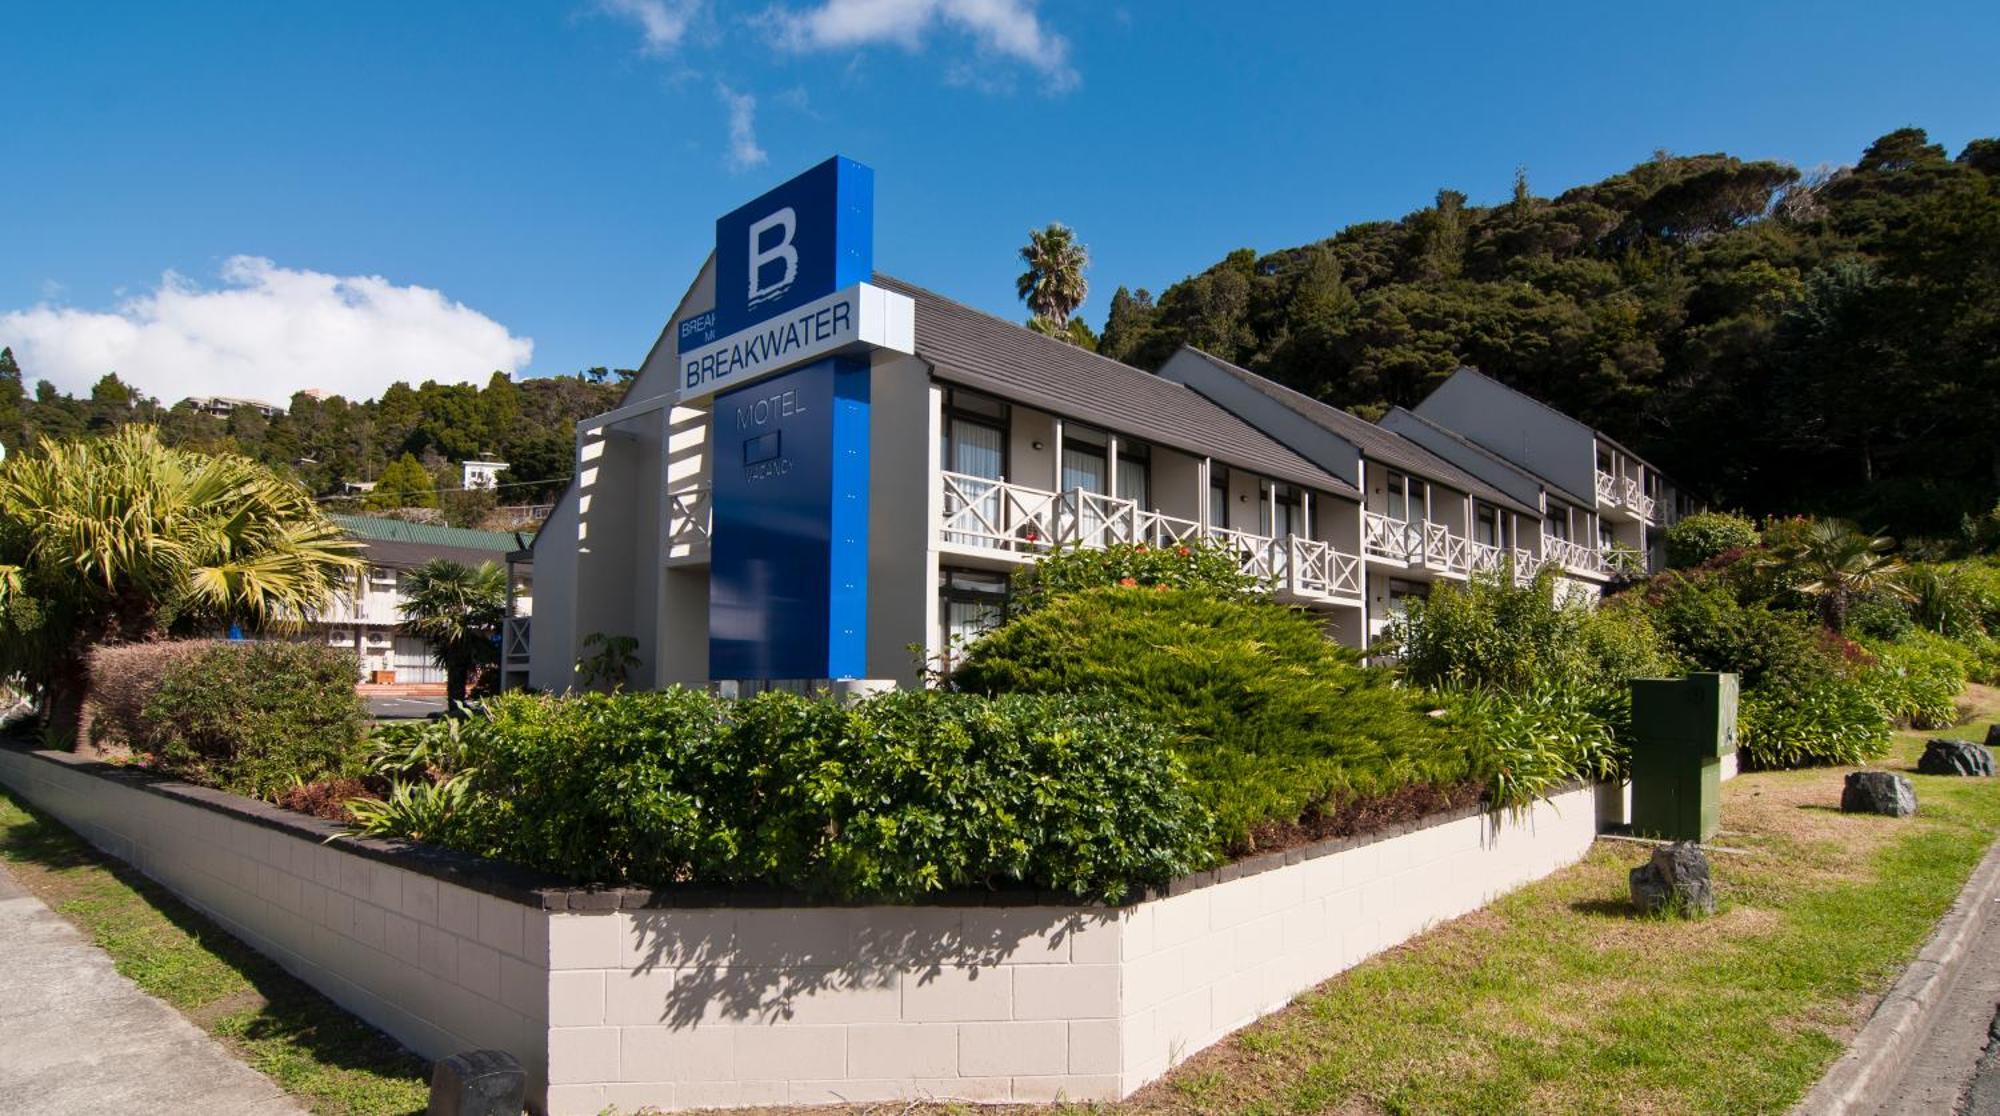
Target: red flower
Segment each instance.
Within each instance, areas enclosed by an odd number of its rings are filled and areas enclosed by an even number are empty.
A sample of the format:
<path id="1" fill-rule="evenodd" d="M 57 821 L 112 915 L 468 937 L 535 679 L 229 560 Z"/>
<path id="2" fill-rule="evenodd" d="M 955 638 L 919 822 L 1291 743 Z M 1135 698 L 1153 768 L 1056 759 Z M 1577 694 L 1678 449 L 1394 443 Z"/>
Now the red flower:
<path id="1" fill-rule="evenodd" d="M 1119 580 L 1119 585 L 1125 587 L 1136 587 L 1137 583 L 1136 579 L 1131 577 L 1126 577 Z"/>
<path id="2" fill-rule="evenodd" d="M 1168 590 L 1169 586 L 1165 583 L 1155 584 L 1155 592 L 1163 592 Z"/>
<path id="3" fill-rule="evenodd" d="M 1191 556 L 1191 550 L 1185 546 L 1180 546 L 1176 548 L 1177 554 L 1182 557 L 1187 557 Z"/>
<path id="4" fill-rule="evenodd" d="M 1144 544 L 1137 544 L 1134 548 L 1135 553 L 1144 553 L 1148 552 L 1148 547 Z"/>

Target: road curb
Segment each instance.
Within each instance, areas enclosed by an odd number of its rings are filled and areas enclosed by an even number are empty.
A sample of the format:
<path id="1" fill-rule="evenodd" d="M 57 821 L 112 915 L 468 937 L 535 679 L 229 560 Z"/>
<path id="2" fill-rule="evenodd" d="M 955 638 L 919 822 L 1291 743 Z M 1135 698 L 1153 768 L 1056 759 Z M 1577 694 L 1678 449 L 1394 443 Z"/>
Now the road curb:
<path id="1" fill-rule="evenodd" d="M 1994 842 L 1917 957 L 1891 987 L 1847 1051 L 1792 1111 L 1797 1116 L 1839 1116 L 1850 1113 L 1872 1113 L 1888 1099 L 1883 1093 L 1894 1086 L 1909 1063 L 1938 1003 L 1952 987 L 1968 955 L 1968 947 L 1983 927 L 2000 892 L 2000 841 Z"/>

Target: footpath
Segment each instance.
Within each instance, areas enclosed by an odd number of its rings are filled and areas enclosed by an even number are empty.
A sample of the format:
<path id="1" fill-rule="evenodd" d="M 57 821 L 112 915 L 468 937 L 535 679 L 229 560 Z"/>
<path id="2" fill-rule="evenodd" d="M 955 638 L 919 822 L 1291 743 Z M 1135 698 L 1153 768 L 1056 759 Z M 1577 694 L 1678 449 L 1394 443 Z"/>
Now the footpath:
<path id="1" fill-rule="evenodd" d="M 304 1110 L 268 1079 L 244 1065 L 168 1005 L 152 997 L 117 972 L 109 956 L 17 884 L 0 863 L 0 1110 L 59 1116 L 112 1113 L 209 1114 L 216 1116 L 302 1116 Z"/>

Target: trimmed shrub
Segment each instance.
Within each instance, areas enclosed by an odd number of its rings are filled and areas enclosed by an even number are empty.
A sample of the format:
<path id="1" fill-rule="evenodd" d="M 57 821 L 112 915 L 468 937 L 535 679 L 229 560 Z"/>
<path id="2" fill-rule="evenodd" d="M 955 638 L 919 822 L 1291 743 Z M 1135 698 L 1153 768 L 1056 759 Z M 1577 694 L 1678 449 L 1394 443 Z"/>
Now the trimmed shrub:
<path id="1" fill-rule="evenodd" d="M 1891 740 L 1889 724 L 1876 702 L 1860 687 L 1831 677 L 1819 677 L 1802 686 L 1765 688 L 1744 694 L 1739 705 L 1739 756 L 1746 769 L 1769 769 L 1824 765 L 1857 765 L 1885 755 Z"/>
<path id="2" fill-rule="evenodd" d="M 1040 559 L 1015 579 L 1009 608 L 1016 614 L 1032 611 L 1063 595 L 1089 589 L 1119 587 L 1150 589 L 1161 587 L 1203 591 L 1222 596 L 1242 596 L 1258 590 L 1257 580 L 1240 572 L 1238 557 L 1224 544 L 1208 541 L 1194 541 L 1162 547 L 1139 544 L 1121 544 L 1103 548 L 1069 547 L 1059 549 Z"/>
<path id="3" fill-rule="evenodd" d="M 104 754 L 122 748 L 144 751 L 150 746 L 146 707 L 156 693 L 169 667 L 221 644 L 214 640 L 190 640 L 99 646 L 88 655 L 90 682 L 77 748 Z"/>
<path id="4" fill-rule="evenodd" d="M 359 668 L 351 652 L 310 642 L 215 643 L 168 664 L 143 711 L 144 749 L 154 754 L 158 768 L 190 781 L 257 798 L 272 799 L 295 784 L 353 772 L 364 738 L 368 713 L 354 688 Z"/>
<path id="5" fill-rule="evenodd" d="M 973 644 L 952 680 L 962 689 L 988 694 L 1096 692 L 1162 723 L 1195 782 L 1197 796 L 1215 813 L 1222 838 L 1233 852 L 1257 847 L 1259 832 L 1311 822 L 1348 804 L 1418 785 L 1454 788 L 1481 776 L 1465 748 L 1452 742 L 1417 708 L 1422 696 L 1396 689 L 1387 672 L 1362 669 L 1355 653 L 1330 641 L 1311 615 L 1265 600 L 1167 588 L 1111 587 L 1060 595 Z"/>
<path id="6" fill-rule="evenodd" d="M 1756 525 L 1748 518 L 1728 512 L 1701 512 L 1684 518 L 1667 528 L 1665 535 L 1666 560 L 1671 568 L 1683 568 L 1703 565 L 1733 551 L 1740 551 L 1758 545 L 1760 536 Z"/>
<path id="7" fill-rule="evenodd" d="M 1744 606 L 1738 599 L 1735 590 L 1720 577 L 1674 572 L 1658 577 L 1647 592 L 1654 622 L 1674 657 L 1691 670 L 1735 672 L 1746 691 L 1762 687 L 1797 688 L 1843 673 L 1842 645 L 1814 622 L 1800 614 L 1775 611 L 1761 604 Z"/>
<path id="8" fill-rule="evenodd" d="M 695 690 L 558 698 L 512 694 L 488 702 L 488 716 L 460 733 L 467 768 L 440 782 L 398 783 L 387 800 L 355 804 L 369 831 L 413 836 L 595 882 L 770 883 L 846 900 L 908 900 L 940 889 L 1018 884 L 1113 900 L 1203 866 L 1211 860 L 1211 831 L 1160 731 L 1106 706 L 1061 697 L 996 699 L 929 691 L 896 692 L 848 706 L 775 692 L 732 703 Z"/>

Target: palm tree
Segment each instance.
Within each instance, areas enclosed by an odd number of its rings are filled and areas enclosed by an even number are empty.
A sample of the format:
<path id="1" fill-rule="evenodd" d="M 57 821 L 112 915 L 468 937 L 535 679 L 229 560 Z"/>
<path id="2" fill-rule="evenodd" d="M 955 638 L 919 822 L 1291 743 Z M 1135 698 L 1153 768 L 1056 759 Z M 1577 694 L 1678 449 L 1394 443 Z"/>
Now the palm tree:
<path id="1" fill-rule="evenodd" d="M 1060 223 L 1052 223 L 1042 229 L 1031 230 L 1029 243 L 1020 249 L 1019 256 L 1028 269 L 1017 279 L 1017 295 L 1027 303 L 1034 318 L 1050 327 L 1041 331 L 1068 340 L 1068 318 L 1087 297 L 1088 283 L 1083 274 L 1089 262 L 1087 248 L 1076 240 L 1073 230 Z"/>
<path id="2" fill-rule="evenodd" d="M 473 670 L 498 664 L 498 637 L 507 613 L 507 585 L 505 571 L 493 562 L 470 566 L 444 559 L 433 559 L 410 573 L 403 582 L 405 600 L 401 606 L 405 630 L 430 644 L 433 660 L 447 671 L 447 698 L 454 710 L 467 696 L 467 682 Z"/>
<path id="3" fill-rule="evenodd" d="M 1792 589 L 1816 600 L 1822 620 L 1831 631 L 1842 632 L 1849 608 L 1857 597 L 1876 591 L 1907 599 L 1909 592 L 1898 576 L 1906 565 L 1891 553 L 1896 543 L 1891 537 L 1869 535 L 1850 521 L 1820 518 L 1809 523 L 1776 546 L 1765 564 L 1787 575 Z"/>
<path id="4" fill-rule="evenodd" d="M 14 455 L 0 468 L 0 677 L 21 674 L 43 695 L 46 724 L 56 737 L 73 739 L 89 684 L 84 656 L 97 644 L 148 641 L 240 623 L 263 629 L 290 630 L 327 605 L 361 565 L 358 550 L 297 485 L 241 456 L 200 454 L 166 446 L 150 426 L 132 425 L 107 437 L 69 443 L 43 439 L 34 453 Z"/>

